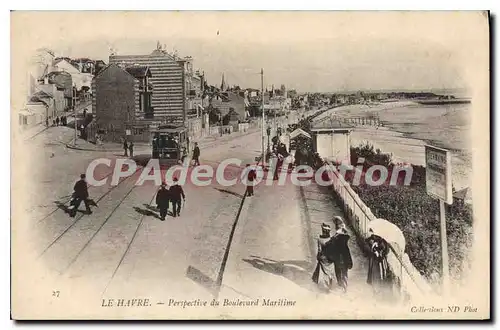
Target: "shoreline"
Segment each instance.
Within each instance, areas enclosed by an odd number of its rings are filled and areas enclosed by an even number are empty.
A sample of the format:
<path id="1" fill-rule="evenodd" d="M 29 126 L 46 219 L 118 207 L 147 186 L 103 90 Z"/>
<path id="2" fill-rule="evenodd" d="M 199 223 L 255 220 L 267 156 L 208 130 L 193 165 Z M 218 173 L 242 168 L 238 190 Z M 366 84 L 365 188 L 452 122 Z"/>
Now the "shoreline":
<path id="1" fill-rule="evenodd" d="M 425 166 L 425 145 L 429 144 L 449 150 L 452 156 L 452 181 L 456 191 L 471 186 L 472 160 L 471 152 L 465 148 L 453 147 L 446 141 L 437 138 L 442 131 L 430 126 L 426 127 L 422 124 L 384 120 L 381 117 L 380 122 L 384 125 L 379 127 L 364 125 L 355 126 L 351 134 L 351 146 L 356 147 L 367 142 L 371 143 L 374 147 L 380 149 L 384 153 L 392 154 L 392 162 L 408 163 Z M 343 106 L 332 108 L 314 119 L 316 120 L 333 115 L 343 118 L 362 117 L 367 118 L 376 114 L 384 118 L 384 112 L 402 108 L 420 106 L 417 102 L 409 101 L 397 101 L 399 102 L 381 103 L 369 105 L 360 104 Z M 455 134 L 464 134 L 459 129 L 459 125 L 451 125 L 446 129 Z M 405 125 L 413 129 L 401 130 Z M 424 131 L 413 131 L 419 128 Z M 455 119 L 450 116 L 450 120 Z"/>

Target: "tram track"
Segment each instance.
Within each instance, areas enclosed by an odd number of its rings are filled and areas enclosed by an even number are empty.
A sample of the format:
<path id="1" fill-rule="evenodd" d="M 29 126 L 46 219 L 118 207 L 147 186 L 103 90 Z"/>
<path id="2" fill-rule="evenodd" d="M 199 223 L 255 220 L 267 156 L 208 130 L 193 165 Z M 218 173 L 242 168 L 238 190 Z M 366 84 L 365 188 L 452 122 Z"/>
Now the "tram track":
<path id="1" fill-rule="evenodd" d="M 129 252 L 142 226 L 147 215 L 142 213 L 137 217 L 137 212 L 133 213 L 134 204 L 145 203 L 151 207 L 157 192 L 156 186 L 153 189 L 153 193 L 151 197 L 147 193 L 148 199 L 136 199 L 146 195 L 146 190 L 152 188 L 133 186 L 125 195 L 83 245 L 80 245 L 78 251 L 72 254 L 71 260 L 67 263 L 59 273 L 61 277 L 72 282 L 77 281 L 80 285 L 77 287 L 84 287 L 91 285 L 92 289 L 104 293 L 112 282 Z"/>
<path id="2" fill-rule="evenodd" d="M 58 211 L 65 211 L 59 206 L 55 207 L 54 207 L 52 211 L 41 218 L 36 222 L 37 225 L 47 219 L 52 215 Z M 62 205 L 63 205 L 67 204 L 71 199 L 71 194 L 64 197 L 67 197 L 62 201 L 56 201 Z M 99 179 L 96 180 L 99 181 L 109 178 L 114 172 L 112 169 L 109 173 Z M 115 188 L 117 186 L 113 186 L 107 192 L 108 194 L 110 190 L 111 190 Z M 122 181 L 119 181 L 118 185 L 121 184 Z M 89 189 L 94 187 L 95 186 L 90 186 Z M 104 196 L 99 197 L 100 198 Z"/>
<path id="3" fill-rule="evenodd" d="M 37 259 L 41 258 L 45 253 L 55 245 L 58 241 L 62 239 L 65 234 L 73 228 L 82 219 L 83 219 L 85 214 L 78 214 L 74 220 L 48 244 L 38 256 Z M 138 168 L 134 173 L 134 174 L 126 177 L 120 180 L 117 185 L 113 186 L 100 196 L 95 202 L 99 205 L 99 202 L 103 200 L 106 197 L 112 192 L 119 187 L 125 182 L 129 181 L 137 175 L 141 171 Z M 70 218 L 64 211 L 63 216 Z M 58 219 L 54 219 L 56 223 Z M 40 232 L 39 235 L 43 235 Z"/>

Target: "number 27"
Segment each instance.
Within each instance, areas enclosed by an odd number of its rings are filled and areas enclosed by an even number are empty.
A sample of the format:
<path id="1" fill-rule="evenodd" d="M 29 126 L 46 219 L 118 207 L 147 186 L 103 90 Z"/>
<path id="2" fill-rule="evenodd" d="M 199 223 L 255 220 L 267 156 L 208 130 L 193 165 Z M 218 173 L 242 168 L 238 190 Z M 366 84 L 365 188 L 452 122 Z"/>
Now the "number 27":
<path id="1" fill-rule="evenodd" d="M 60 291 L 52 291 L 52 296 L 57 297 L 59 297 Z"/>

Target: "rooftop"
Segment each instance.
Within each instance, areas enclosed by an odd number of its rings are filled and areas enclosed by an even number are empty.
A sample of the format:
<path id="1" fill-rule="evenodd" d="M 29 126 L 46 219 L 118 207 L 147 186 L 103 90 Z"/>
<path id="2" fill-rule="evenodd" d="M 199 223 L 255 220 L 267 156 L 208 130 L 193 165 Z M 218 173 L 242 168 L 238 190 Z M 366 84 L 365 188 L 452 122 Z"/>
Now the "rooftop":
<path id="1" fill-rule="evenodd" d="M 313 121 L 311 127 L 311 131 L 333 130 L 350 130 L 354 128 L 354 126 L 349 125 L 340 121 L 341 120 L 335 120 L 329 117 L 326 117 L 318 121 Z"/>
<path id="2" fill-rule="evenodd" d="M 125 68 L 125 72 L 126 71 L 137 79 L 141 79 L 147 76 L 150 77 L 151 77 L 151 73 L 150 69 L 146 66 L 142 66 L 136 65 L 138 66 L 130 66 Z"/>

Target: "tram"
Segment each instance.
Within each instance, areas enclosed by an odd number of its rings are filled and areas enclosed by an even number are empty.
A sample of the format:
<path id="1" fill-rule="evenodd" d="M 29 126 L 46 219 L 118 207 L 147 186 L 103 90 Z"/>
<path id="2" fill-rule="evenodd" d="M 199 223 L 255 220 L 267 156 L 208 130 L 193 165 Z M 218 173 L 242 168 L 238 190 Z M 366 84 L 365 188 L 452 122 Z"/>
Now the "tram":
<path id="1" fill-rule="evenodd" d="M 160 125 L 157 129 L 153 131 L 152 152 L 152 159 L 159 159 L 161 165 L 176 165 L 182 163 L 184 157 L 187 156 L 189 148 L 187 129 L 181 125 L 170 124 L 166 125 Z"/>

